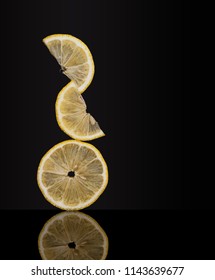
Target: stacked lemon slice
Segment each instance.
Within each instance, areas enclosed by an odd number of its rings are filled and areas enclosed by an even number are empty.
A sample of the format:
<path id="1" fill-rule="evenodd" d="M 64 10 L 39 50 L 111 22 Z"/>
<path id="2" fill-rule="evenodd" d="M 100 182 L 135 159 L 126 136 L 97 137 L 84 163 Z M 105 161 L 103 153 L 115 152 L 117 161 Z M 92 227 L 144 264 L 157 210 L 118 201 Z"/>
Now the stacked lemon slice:
<path id="1" fill-rule="evenodd" d="M 93 116 L 86 112 L 87 107 L 85 102 L 82 96 L 78 91 L 74 83 L 71 82 L 66 86 L 62 89 L 58 96 L 56 103 L 56 113 L 57 121 L 61 129 L 67 134 L 74 139 L 85 141 L 92 140 L 104 136 L 103 132 L 100 128 L 98 123 L 96 121 Z"/>
<path id="2" fill-rule="evenodd" d="M 47 37 L 43 39 L 44 44 L 47 46 L 50 52 L 55 58 L 61 67 L 62 71 L 71 81 L 74 81 L 80 93 L 84 92 L 91 82 L 93 78 L 95 69 L 93 60 L 92 55 L 87 47 L 82 41 L 75 37 L 70 35 L 62 34 L 56 34 Z"/>
<path id="3" fill-rule="evenodd" d="M 38 183 L 45 198 L 52 204 L 59 208 L 66 210 L 77 210 L 85 208 L 95 202 L 104 190 L 108 181 L 108 173 L 107 166 L 101 154 L 93 145 L 83 142 L 72 140 L 68 140 L 58 144 L 49 150 L 41 160 L 38 170 Z"/>
<path id="4" fill-rule="evenodd" d="M 80 40 L 70 35 L 58 34 L 46 37 L 43 41 L 48 48 L 50 52 L 56 59 L 65 75 L 71 80 L 60 92 L 57 98 L 56 105 L 56 115 L 57 121 L 61 129 L 69 136 L 76 140 L 69 140 L 58 144 L 49 150 L 43 157 L 39 165 L 37 176 L 38 184 L 45 198 L 52 204 L 59 208 L 66 210 L 75 210 L 82 209 L 90 205 L 97 200 L 106 187 L 108 182 L 108 170 L 104 159 L 99 151 L 93 145 L 80 141 L 89 141 L 104 136 L 104 134 L 94 117 L 86 111 L 87 107 L 85 102 L 81 94 L 83 93 L 90 84 L 94 75 L 94 64 L 92 56 L 87 46 Z"/>

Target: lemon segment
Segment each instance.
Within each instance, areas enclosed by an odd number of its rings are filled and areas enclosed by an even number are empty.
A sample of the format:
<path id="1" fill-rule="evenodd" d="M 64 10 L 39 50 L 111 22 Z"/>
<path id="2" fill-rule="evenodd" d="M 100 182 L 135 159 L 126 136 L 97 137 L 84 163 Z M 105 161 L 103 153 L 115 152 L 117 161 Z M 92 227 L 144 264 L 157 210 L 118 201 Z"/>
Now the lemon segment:
<path id="1" fill-rule="evenodd" d="M 94 75 L 95 69 L 93 58 L 91 53 L 87 46 L 83 42 L 77 38 L 73 36 L 65 34 L 54 34 L 47 37 L 43 39 L 44 44 L 46 45 L 50 52 L 55 58 L 61 67 L 62 71 L 70 80 L 74 82 L 80 93 L 84 92 L 89 85 L 92 81 Z"/>
<path id="2" fill-rule="evenodd" d="M 100 152 L 92 145 L 90 144 L 74 140 L 67 140 L 56 145 L 47 152 L 43 157 L 39 165 L 37 175 L 38 186 L 46 199 L 48 201 L 53 205 L 64 210 L 79 210 L 85 208 L 94 203 L 106 188 L 108 181 L 108 171 L 106 163 Z"/>
<path id="3" fill-rule="evenodd" d="M 55 108 L 56 110 L 56 116 L 58 124 L 63 131 L 72 138 L 78 140 L 87 141 L 95 139 L 101 137 L 105 135 L 103 131 L 101 130 L 99 125 L 96 121 L 93 116 L 86 112 L 87 108 L 86 104 L 82 96 L 78 91 L 73 83 L 70 83 L 62 89 L 58 95 Z"/>

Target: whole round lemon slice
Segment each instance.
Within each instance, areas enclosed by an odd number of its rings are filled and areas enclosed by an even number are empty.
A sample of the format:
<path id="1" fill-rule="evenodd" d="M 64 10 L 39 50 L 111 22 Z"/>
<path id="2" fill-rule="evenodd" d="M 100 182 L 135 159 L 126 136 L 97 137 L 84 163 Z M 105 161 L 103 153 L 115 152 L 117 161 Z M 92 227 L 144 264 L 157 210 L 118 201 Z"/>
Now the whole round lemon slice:
<path id="1" fill-rule="evenodd" d="M 105 135 L 94 118 L 90 114 L 86 112 L 87 107 L 85 102 L 82 96 L 78 91 L 74 83 L 69 83 L 62 89 L 58 95 L 55 108 L 56 110 L 56 116 L 58 124 L 63 131 L 72 138 L 78 140 L 87 141 L 95 139 L 101 137 Z"/>
<path id="2" fill-rule="evenodd" d="M 41 257 L 46 260 L 101 260 L 106 258 L 108 251 L 108 238 L 105 232 L 95 220 L 91 217 L 83 213 L 75 211 L 77 212 L 63 212 L 56 215 L 46 222 L 39 235 L 38 242 L 38 246 Z"/>
<path id="3" fill-rule="evenodd" d="M 101 154 L 93 145 L 75 140 L 67 140 L 56 145 L 47 152 L 43 157 L 39 165 L 37 175 L 37 179 L 39 187 L 45 198 L 53 205 L 64 210 L 77 210 L 85 208 L 94 203 L 106 188 L 108 181 L 108 171 L 106 163 Z"/>
<path id="4" fill-rule="evenodd" d="M 91 82 L 93 78 L 95 70 L 94 62 L 90 51 L 86 45 L 82 41 L 75 37 L 70 35 L 64 34 L 54 34 L 47 37 L 43 39 L 44 44 L 46 45 L 50 52 L 55 58 L 61 67 L 63 73 L 72 81 L 74 81 L 80 93 L 84 92 Z"/>

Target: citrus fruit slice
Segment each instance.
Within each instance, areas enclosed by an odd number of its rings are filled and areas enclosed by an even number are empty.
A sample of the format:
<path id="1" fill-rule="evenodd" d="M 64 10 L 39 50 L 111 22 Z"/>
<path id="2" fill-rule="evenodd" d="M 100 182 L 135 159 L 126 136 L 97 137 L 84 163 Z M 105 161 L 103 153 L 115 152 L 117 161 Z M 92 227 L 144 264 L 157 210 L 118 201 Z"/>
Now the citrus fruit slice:
<path id="1" fill-rule="evenodd" d="M 39 235 L 38 242 L 38 246 L 41 257 L 46 260 L 101 260 L 106 258 L 108 251 L 108 238 L 105 232 L 95 220 L 91 217 L 83 213 L 75 211 L 77 212 L 63 212 L 56 215 L 46 222 Z"/>
<path id="2" fill-rule="evenodd" d="M 58 124 L 63 131 L 72 138 L 79 140 L 86 141 L 92 140 L 101 137 L 105 135 L 94 118 L 90 114 L 86 112 L 87 107 L 85 102 L 82 96 L 78 91 L 73 83 L 69 83 L 62 89 L 58 95 L 55 108 L 56 110 L 56 116 Z"/>
<path id="3" fill-rule="evenodd" d="M 108 171 L 106 163 L 101 154 L 93 145 L 75 140 L 67 140 L 56 145 L 47 152 L 42 158 L 38 168 L 37 177 L 39 187 L 45 198 L 53 205 L 61 209 L 68 210 L 78 210 L 87 207 L 96 201 L 105 189 L 108 182 Z"/>
<path id="4" fill-rule="evenodd" d="M 84 92 L 91 82 L 93 78 L 95 69 L 94 62 L 91 54 L 88 48 L 82 41 L 75 37 L 70 35 L 62 34 L 54 34 L 47 37 L 43 39 L 44 44 L 46 45 L 50 52 L 55 58 L 61 67 L 62 71 L 70 80 L 74 81 L 80 93 Z"/>

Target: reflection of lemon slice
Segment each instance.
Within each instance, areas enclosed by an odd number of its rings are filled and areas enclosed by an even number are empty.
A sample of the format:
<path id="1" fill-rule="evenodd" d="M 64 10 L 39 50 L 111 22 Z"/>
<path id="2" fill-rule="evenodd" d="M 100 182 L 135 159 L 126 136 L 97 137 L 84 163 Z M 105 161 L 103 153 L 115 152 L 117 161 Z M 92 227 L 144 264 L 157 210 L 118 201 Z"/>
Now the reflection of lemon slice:
<path id="1" fill-rule="evenodd" d="M 43 157 L 39 166 L 37 176 L 38 184 L 44 196 L 50 203 L 59 208 L 66 210 L 77 210 L 82 209 L 94 203 L 105 189 L 108 181 L 108 171 L 107 166 L 101 154 L 93 145 L 75 140 L 68 140 L 58 144 L 49 150 Z"/>
<path id="2" fill-rule="evenodd" d="M 44 44 L 47 46 L 50 52 L 56 59 L 60 65 L 64 73 L 70 80 L 74 81 L 80 93 L 82 93 L 90 84 L 93 78 L 94 74 L 94 64 L 92 56 L 87 46 L 80 40 L 70 35 L 60 34 L 54 34 L 56 35 L 51 35 L 43 39 Z"/>
<path id="3" fill-rule="evenodd" d="M 39 251 L 42 259 L 55 260 L 98 260 L 105 259 L 107 255 L 108 251 L 108 239 L 106 234 L 104 231 L 94 219 L 87 215 L 80 212 L 63 212 L 56 215 L 49 220 L 44 226 L 40 233 L 38 241 Z"/>
<path id="4" fill-rule="evenodd" d="M 104 134 L 95 120 L 90 114 L 86 112 L 86 104 L 81 94 L 80 95 L 75 86 L 74 83 L 70 83 L 62 89 L 58 96 L 56 103 L 56 113 L 57 121 L 60 127 L 66 134 L 75 139 L 86 141 L 95 139 L 104 136 Z"/>

